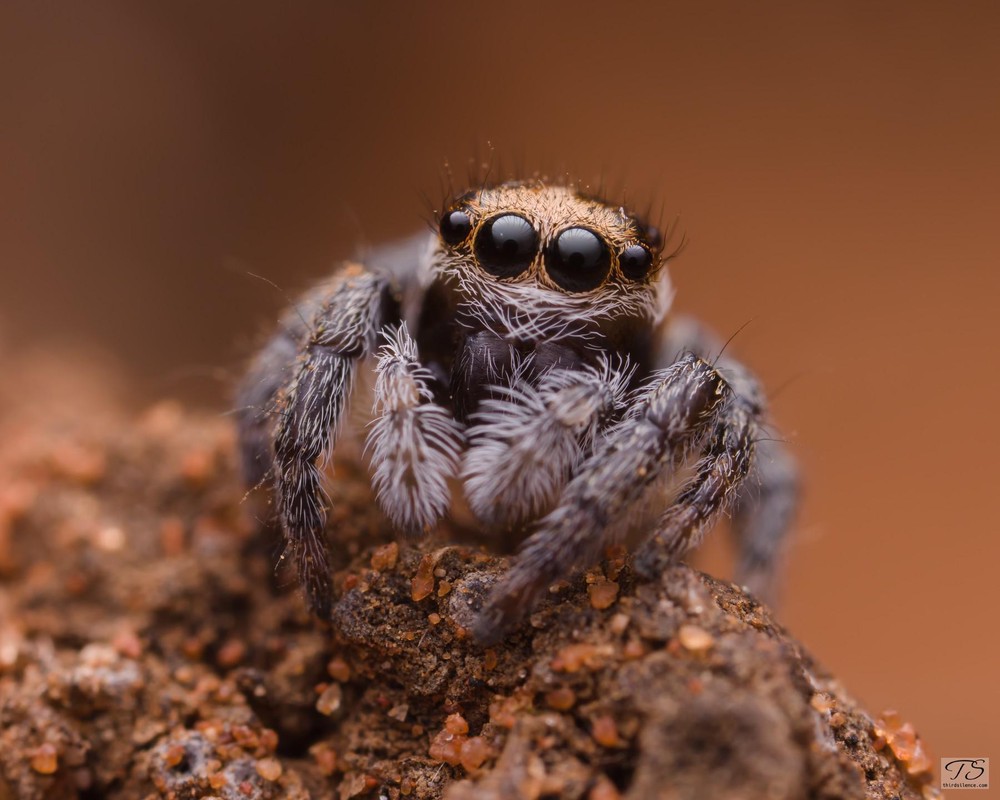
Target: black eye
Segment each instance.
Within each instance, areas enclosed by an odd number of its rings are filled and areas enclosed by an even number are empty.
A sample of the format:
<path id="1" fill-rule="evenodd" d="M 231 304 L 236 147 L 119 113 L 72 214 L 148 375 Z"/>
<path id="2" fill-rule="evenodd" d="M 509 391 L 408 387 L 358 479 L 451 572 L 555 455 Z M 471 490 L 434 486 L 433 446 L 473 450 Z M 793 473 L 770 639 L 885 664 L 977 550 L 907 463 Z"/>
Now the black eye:
<path id="1" fill-rule="evenodd" d="M 453 210 L 445 213 L 440 222 L 440 230 L 442 238 L 445 242 L 451 245 L 455 245 L 459 244 L 465 240 L 471 230 L 471 220 L 469 216 L 465 211 L 459 210 Z"/>
<path id="2" fill-rule="evenodd" d="M 587 291 L 597 287 L 605 280 L 610 268 L 610 252 L 604 241 L 596 233 L 584 228 L 570 228 L 560 233 L 548 248 L 546 256 L 546 266 L 548 274 L 557 285 L 571 292 Z"/>
<path id="3" fill-rule="evenodd" d="M 652 263 L 652 253 L 638 243 L 627 246 L 620 256 L 619 261 L 622 271 L 626 277 L 634 281 L 638 281 L 644 279 Z"/>
<path id="4" fill-rule="evenodd" d="M 537 234 L 530 222 L 521 216 L 510 214 L 505 214 L 486 221 L 476 235 L 475 248 L 476 255 L 482 267 L 487 271 L 499 277 L 513 277 L 526 270 L 535 256 L 537 248 Z"/>
<path id="5" fill-rule="evenodd" d="M 655 249 L 660 249 L 663 244 L 663 237 L 662 233 L 658 227 L 651 225 L 646 225 L 644 231 L 645 239 L 650 246 Z"/>

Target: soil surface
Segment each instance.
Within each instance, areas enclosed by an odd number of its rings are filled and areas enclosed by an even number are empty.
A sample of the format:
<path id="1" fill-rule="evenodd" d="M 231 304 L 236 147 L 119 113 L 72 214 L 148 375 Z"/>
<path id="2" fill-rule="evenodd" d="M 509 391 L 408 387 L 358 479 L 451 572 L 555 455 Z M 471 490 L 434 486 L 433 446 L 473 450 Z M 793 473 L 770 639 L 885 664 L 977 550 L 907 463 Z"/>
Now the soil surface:
<path id="1" fill-rule="evenodd" d="M 10 382 L 0 409 L 0 800 L 56 798 L 446 798 L 452 800 L 519 798 L 933 798 L 929 760 L 911 728 L 889 712 L 876 719 L 861 709 L 756 600 L 740 589 L 679 564 L 654 584 L 635 581 L 624 553 L 611 553 L 601 566 L 560 585 L 527 623 L 499 646 L 483 650 L 467 634 L 472 615 L 507 562 L 473 546 L 448 546 L 449 530 L 426 542 L 398 542 L 372 504 L 366 473 L 347 463 L 335 463 L 330 524 L 338 597 L 331 625 L 309 619 L 292 576 L 275 566 L 280 550 L 264 498 L 246 498 L 235 468 L 233 430 L 228 418 L 198 415 L 166 401 L 137 416 L 125 413 L 102 386 L 52 370 Z"/>

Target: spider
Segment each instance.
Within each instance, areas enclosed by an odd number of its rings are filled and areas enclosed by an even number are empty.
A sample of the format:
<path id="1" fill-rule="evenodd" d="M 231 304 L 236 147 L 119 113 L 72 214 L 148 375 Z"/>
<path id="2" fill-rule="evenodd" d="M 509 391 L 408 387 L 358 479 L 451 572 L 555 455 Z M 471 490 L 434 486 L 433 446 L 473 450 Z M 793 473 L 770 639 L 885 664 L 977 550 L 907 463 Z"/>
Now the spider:
<path id="1" fill-rule="evenodd" d="M 253 361 L 238 390 L 240 444 L 245 477 L 251 486 L 271 478 L 283 536 L 314 615 L 330 618 L 331 585 L 324 531 L 328 501 L 323 489 L 323 466 L 335 443 L 359 368 L 374 367 L 373 419 L 366 437 L 376 501 L 397 529 L 409 533 L 429 532 L 450 509 L 452 486 L 460 482 L 469 507 L 482 529 L 524 539 L 510 568 L 489 592 L 472 632 L 484 644 L 496 642 L 526 616 L 553 583 L 597 562 L 607 547 L 637 530 L 644 532 L 633 561 L 636 573 L 649 579 L 695 546 L 720 515 L 729 511 L 739 548 L 738 579 L 765 595 L 797 501 L 796 468 L 779 441 L 768 435 L 765 402 L 758 382 L 745 368 L 722 354 L 716 339 L 690 318 L 667 319 L 672 293 L 659 232 L 622 208 L 568 187 L 538 182 L 513 182 L 475 189 L 449 203 L 434 233 L 374 251 L 364 264 L 350 262 L 298 301 Z"/>

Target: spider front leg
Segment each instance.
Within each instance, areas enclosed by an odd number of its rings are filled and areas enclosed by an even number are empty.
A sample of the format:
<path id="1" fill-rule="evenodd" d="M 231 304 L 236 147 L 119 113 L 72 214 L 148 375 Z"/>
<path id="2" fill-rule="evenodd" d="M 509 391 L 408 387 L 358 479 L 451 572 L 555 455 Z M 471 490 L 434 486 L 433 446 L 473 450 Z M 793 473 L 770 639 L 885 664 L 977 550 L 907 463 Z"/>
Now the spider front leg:
<path id="1" fill-rule="evenodd" d="M 374 409 L 377 416 L 368 435 L 366 449 L 370 452 L 377 500 L 383 511 L 398 528 L 411 534 L 429 530 L 447 511 L 450 502 L 449 479 L 456 474 L 464 439 L 463 428 L 446 409 L 433 401 L 434 376 L 418 360 L 417 347 L 404 325 L 386 335 L 387 342 L 380 351 L 376 372 L 375 399 Z"/>
<path id="2" fill-rule="evenodd" d="M 329 618 L 331 599 L 330 570 L 323 534 L 328 506 L 322 486 L 322 465 L 332 450 L 353 384 L 358 360 L 372 353 L 380 330 L 392 313 L 393 302 L 388 281 L 353 264 L 329 283 L 299 345 L 299 353 L 289 380 L 277 398 L 278 422 L 274 440 L 274 482 L 278 513 L 286 541 L 286 551 L 293 555 L 310 611 L 321 618 Z"/>
<path id="3" fill-rule="evenodd" d="M 482 401 L 469 434 L 471 445 L 466 454 L 462 474 L 470 507 L 479 520 L 494 528 L 511 527 L 537 517 L 550 508 L 575 468 L 590 450 L 600 429 L 621 411 L 632 370 L 627 363 L 613 365 L 605 358 L 597 364 L 576 369 L 550 368 L 534 385 L 516 370 L 512 385 L 493 387 L 493 396 Z"/>
<path id="4" fill-rule="evenodd" d="M 619 537 L 630 514 L 654 483 L 671 473 L 695 452 L 701 452 L 720 429 L 728 431 L 733 425 L 733 391 L 711 364 L 689 354 L 670 367 L 653 375 L 651 386 L 643 392 L 632 412 L 606 434 L 563 490 L 556 508 L 542 519 L 536 532 L 525 541 L 511 569 L 491 592 L 475 624 L 474 635 L 483 643 L 495 642 L 526 615 L 553 582 L 566 576 L 574 569 L 596 563 L 605 547 Z"/>
<path id="5" fill-rule="evenodd" d="M 754 427 L 755 450 L 749 474 L 732 495 L 731 487 L 722 486 L 711 474 L 711 465 L 707 460 L 700 465 L 699 476 L 679 498 L 679 503 L 666 511 L 658 524 L 657 533 L 636 559 L 636 567 L 651 576 L 698 544 L 712 520 L 700 518 L 696 509 L 704 505 L 714 492 L 724 492 L 723 506 L 733 505 L 731 531 L 739 549 L 735 579 L 772 605 L 777 599 L 777 568 L 799 503 L 800 487 L 798 467 L 784 445 L 766 426 L 767 411 L 764 394 L 758 380 L 746 367 L 724 354 L 722 343 L 700 323 L 690 317 L 677 317 L 667 329 L 660 350 L 660 358 L 669 362 L 678 352 L 692 352 L 707 360 L 713 360 L 739 399 L 743 417 Z M 721 456 L 741 460 L 739 444 L 719 441 L 715 450 Z"/>
<path id="6" fill-rule="evenodd" d="M 730 508 L 751 467 L 759 430 L 754 409 L 741 397 L 736 395 L 716 424 L 701 458 L 696 465 L 694 477 L 686 484 L 676 499 L 661 515 L 652 537 L 645 542 L 635 556 L 634 566 L 638 574 L 649 579 L 656 576 L 690 550 L 697 546 L 720 513 Z"/>

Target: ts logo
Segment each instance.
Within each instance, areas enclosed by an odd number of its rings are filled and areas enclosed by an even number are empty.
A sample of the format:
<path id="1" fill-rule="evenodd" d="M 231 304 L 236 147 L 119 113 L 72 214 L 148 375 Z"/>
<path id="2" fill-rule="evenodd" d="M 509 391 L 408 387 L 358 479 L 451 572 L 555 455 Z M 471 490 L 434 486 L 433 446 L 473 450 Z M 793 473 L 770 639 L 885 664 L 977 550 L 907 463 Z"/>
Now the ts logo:
<path id="1" fill-rule="evenodd" d="M 954 780 L 975 781 L 982 777 L 985 771 L 985 767 L 983 765 L 984 759 L 953 759 L 945 764 L 944 768 L 948 773 L 949 780 Z"/>
<path id="2" fill-rule="evenodd" d="M 942 759 L 941 765 L 942 779 L 941 777 L 942 788 L 988 788 L 988 782 L 989 758 L 954 758 L 952 759 Z"/>

